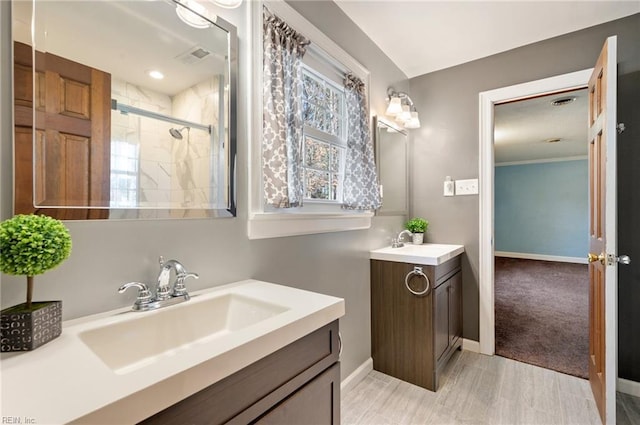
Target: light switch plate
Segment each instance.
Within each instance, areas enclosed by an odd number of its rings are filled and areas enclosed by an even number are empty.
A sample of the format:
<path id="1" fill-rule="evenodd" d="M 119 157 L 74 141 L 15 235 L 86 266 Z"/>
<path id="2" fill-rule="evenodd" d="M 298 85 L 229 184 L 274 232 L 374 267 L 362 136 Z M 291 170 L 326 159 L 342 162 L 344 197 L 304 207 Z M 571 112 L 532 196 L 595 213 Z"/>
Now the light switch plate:
<path id="1" fill-rule="evenodd" d="M 469 179 L 465 180 L 455 180 L 455 195 L 473 195 L 478 194 L 478 179 Z"/>
<path id="2" fill-rule="evenodd" d="M 455 189 L 454 181 L 450 180 L 445 180 L 444 185 L 444 196 L 446 197 L 450 197 L 455 195 L 454 187 Z"/>

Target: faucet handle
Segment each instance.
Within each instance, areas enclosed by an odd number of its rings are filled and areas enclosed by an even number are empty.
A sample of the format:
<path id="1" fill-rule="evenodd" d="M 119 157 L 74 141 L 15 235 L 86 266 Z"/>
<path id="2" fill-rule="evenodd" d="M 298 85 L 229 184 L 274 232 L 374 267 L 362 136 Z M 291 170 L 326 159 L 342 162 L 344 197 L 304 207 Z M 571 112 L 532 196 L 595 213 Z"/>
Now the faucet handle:
<path id="1" fill-rule="evenodd" d="M 129 288 L 133 287 L 138 288 L 139 291 L 133 308 L 137 309 L 141 306 L 153 302 L 153 298 L 151 293 L 145 283 L 137 282 L 130 282 L 122 285 L 118 290 L 119 293 L 123 293 Z"/>
<path id="2" fill-rule="evenodd" d="M 185 296 L 188 297 L 188 293 L 184 282 L 187 278 L 191 278 L 198 279 L 199 275 L 196 273 L 192 273 L 184 272 L 186 273 L 179 274 L 176 278 L 171 295 L 175 297 Z"/>

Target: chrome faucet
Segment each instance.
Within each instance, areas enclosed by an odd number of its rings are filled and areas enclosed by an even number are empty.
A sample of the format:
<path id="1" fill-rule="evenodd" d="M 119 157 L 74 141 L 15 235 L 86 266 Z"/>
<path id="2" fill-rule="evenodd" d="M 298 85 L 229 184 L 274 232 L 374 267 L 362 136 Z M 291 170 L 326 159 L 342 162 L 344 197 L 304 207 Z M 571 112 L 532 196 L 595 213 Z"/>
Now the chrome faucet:
<path id="1" fill-rule="evenodd" d="M 392 248 L 399 248 L 404 246 L 404 244 L 402 241 L 405 234 L 411 236 L 414 234 L 408 230 L 405 229 L 400 232 L 397 237 L 392 239 Z"/>
<path id="2" fill-rule="evenodd" d="M 188 278 L 199 278 L 198 274 L 187 272 L 182 264 L 176 260 L 170 260 L 165 262 L 161 255 L 160 260 L 161 270 L 158 279 L 155 294 L 152 294 L 148 287 L 145 283 L 137 282 L 130 282 L 123 285 L 118 289 L 119 293 L 124 293 L 129 287 L 134 287 L 140 290 L 132 308 L 135 311 L 145 311 L 152 310 L 190 300 L 184 281 Z M 176 279 L 171 290 L 170 288 L 169 281 L 172 268 L 174 268 Z"/>
<path id="3" fill-rule="evenodd" d="M 188 273 L 182 264 L 176 260 L 169 260 L 165 262 L 163 257 L 161 256 L 159 260 L 161 269 L 158 279 L 156 293 L 156 300 L 165 300 L 174 297 L 179 297 L 181 296 L 189 298 L 184 281 L 188 278 L 193 278 L 198 279 L 199 277 L 197 273 Z M 169 283 L 170 273 L 173 268 L 175 271 L 176 279 L 172 291 L 169 287 Z"/>

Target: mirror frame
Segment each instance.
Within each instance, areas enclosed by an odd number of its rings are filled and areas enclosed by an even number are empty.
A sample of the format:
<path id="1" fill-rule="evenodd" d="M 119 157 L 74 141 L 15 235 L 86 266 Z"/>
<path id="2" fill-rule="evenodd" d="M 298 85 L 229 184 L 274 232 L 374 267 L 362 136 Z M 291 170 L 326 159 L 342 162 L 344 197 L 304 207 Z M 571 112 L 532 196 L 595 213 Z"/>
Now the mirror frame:
<path id="1" fill-rule="evenodd" d="M 219 16 L 213 21 L 201 15 L 205 19 L 217 27 L 228 33 L 229 40 L 228 51 L 229 84 L 228 151 L 228 168 L 224 174 L 227 181 L 228 201 L 225 208 L 195 209 L 161 208 L 102 208 L 70 207 L 42 208 L 34 206 L 34 213 L 50 215 L 63 220 L 82 220 L 109 219 L 113 220 L 126 219 L 163 219 L 196 218 L 228 218 L 237 216 L 237 129 L 238 61 L 238 43 L 237 27 Z M 13 115 L 11 120 L 12 144 L 14 155 L 13 162 L 12 189 L 12 213 L 16 214 L 16 171 L 17 167 L 15 155 L 16 133 L 15 129 L 16 121 L 15 102 L 12 98 Z M 11 40 L 12 46 L 15 41 L 13 27 L 15 23 L 15 17 L 12 7 L 11 20 Z M 13 72 L 11 82 L 13 90 L 16 83 L 16 76 Z M 15 53 L 12 48 L 11 61 L 15 64 Z M 35 0 L 32 0 L 32 17 L 35 12 Z M 32 56 L 36 54 L 33 48 L 34 42 L 32 38 L 31 45 Z M 32 69 L 32 81 L 35 86 L 35 73 Z M 32 140 L 35 147 L 36 135 L 34 131 Z M 35 116 L 35 105 L 29 110 Z M 80 211 L 83 217 L 78 217 Z M 13 3 L 20 0 L 11 0 Z M 176 0 L 170 0 L 176 4 Z"/>
<path id="2" fill-rule="evenodd" d="M 409 184 L 409 146 L 408 133 L 404 130 L 396 126 L 391 122 L 375 115 L 373 118 L 373 125 L 375 141 L 375 150 L 376 166 L 379 182 L 382 187 L 383 192 L 389 189 L 384 187 L 381 163 L 385 159 L 381 157 L 381 136 L 380 131 L 382 126 L 389 128 L 404 136 L 405 151 L 405 155 L 403 159 L 404 178 L 405 186 L 405 204 L 403 209 L 397 208 L 385 209 L 384 195 L 382 198 L 382 206 L 376 211 L 376 215 L 385 216 L 409 215 L 409 195 L 410 191 Z"/>

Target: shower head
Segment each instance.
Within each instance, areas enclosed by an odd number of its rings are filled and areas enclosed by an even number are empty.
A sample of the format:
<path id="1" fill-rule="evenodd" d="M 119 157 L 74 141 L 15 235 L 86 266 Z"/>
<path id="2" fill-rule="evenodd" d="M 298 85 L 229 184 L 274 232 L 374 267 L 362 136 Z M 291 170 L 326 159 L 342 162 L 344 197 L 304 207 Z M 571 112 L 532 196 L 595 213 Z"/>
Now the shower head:
<path id="1" fill-rule="evenodd" d="M 186 129 L 189 130 L 189 129 L 190 128 L 185 126 L 180 129 L 172 128 L 169 129 L 169 131 L 172 137 L 178 140 L 182 140 L 183 139 L 182 130 Z"/>

